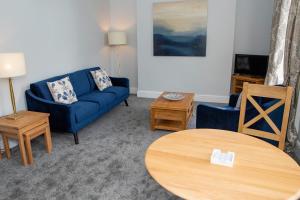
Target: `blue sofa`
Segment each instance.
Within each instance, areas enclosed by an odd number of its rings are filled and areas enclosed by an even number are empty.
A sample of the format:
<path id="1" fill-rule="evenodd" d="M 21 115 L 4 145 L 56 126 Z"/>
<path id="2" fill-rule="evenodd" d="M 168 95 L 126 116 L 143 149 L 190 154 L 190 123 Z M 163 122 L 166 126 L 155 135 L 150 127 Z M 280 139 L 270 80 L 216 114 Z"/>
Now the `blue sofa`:
<path id="1" fill-rule="evenodd" d="M 99 91 L 90 72 L 91 71 L 99 69 L 99 67 L 94 67 L 55 77 L 34 83 L 30 84 L 30 89 L 25 92 L 28 110 L 33 111 L 50 113 L 50 125 L 52 130 L 56 131 L 69 132 L 74 135 L 75 144 L 79 144 L 78 135 L 79 130 L 80 130 L 106 113 L 116 106 L 123 102 L 128 106 L 127 99 L 129 96 L 129 80 L 126 78 L 117 78 L 111 77 L 111 79 L 113 86 L 102 91 Z M 55 103 L 46 83 L 61 79 L 67 76 L 69 76 L 75 92 L 79 101 L 69 105 Z"/>
<path id="2" fill-rule="evenodd" d="M 208 104 L 200 104 L 197 106 L 196 123 L 196 128 L 206 128 L 227 130 L 237 132 L 238 130 L 240 111 L 239 109 L 235 108 L 239 95 L 235 94 L 230 96 L 230 100 L 228 105 L 224 106 L 216 106 Z M 281 107 L 269 114 L 269 116 L 273 121 L 278 128 L 281 129 L 282 119 L 284 108 L 282 105 Z M 270 107 L 278 102 L 278 100 L 271 99 L 258 97 L 255 97 L 255 99 L 262 108 L 266 110 Z M 273 132 L 270 126 L 266 123 L 264 119 L 262 119 L 250 127 L 259 130 L 269 132 Z M 254 117 L 258 115 L 258 111 L 252 106 L 250 102 L 247 103 L 246 115 L 245 120 L 246 122 L 250 120 Z M 276 146 L 278 145 L 278 143 L 267 139 L 263 139 L 266 141 Z"/>

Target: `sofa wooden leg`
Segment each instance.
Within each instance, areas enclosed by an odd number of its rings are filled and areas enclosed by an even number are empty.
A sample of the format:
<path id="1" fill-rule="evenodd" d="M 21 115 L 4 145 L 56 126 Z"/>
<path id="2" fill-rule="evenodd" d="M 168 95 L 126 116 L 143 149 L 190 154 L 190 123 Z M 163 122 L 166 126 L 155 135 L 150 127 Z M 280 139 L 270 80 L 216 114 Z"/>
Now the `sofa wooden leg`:
<path id="1" fill-rule="evenodd" d="M 127 100 L 124 101 L 127 108 L 129 105 Z"/>
<path id="2" fill-rule="evenodd" d="M 78 134 L 76 133 L 73 134 L 75 143 L 77 146 L 79 143 L 79 141 Z"/>

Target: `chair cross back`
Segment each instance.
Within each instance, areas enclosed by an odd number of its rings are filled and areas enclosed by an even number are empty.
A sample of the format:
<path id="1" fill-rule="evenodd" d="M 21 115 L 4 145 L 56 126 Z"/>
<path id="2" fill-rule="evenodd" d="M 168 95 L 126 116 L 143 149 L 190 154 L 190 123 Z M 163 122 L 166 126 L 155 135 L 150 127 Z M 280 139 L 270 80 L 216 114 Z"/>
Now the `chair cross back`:
<path id="1" fill-rule="evenodd" d="M 285 144 L 286 133 L 288 124 L 288 120 L 290 111 L 291 102 L 293 91 L 293 87 L 286 87 L 270 86 L 254 84 L 244 83 L 242 97 L 239 122 L 239 127 L 238 131 L 241 133 L 262 138 L 269 139 L 274 141 L 278 141 L 280 149 L 284 150 Z M 282 118 L 281 131 L 279 129 L 269 116 L 269 114 L 279 108 L 284 105 L 284 110 Z M 265 110 L 257 103 L 253 96 L 276 99 L 280 100 L 277 103 Z M 247 99 L 259 113 L 257 116 L 245 123 L 245 119 L 246 111 Z M 273 133 L 268 132 L 249 128 L 261 119 L 264 119 L 266 123 L 270 126 L 273 131 Z"/>

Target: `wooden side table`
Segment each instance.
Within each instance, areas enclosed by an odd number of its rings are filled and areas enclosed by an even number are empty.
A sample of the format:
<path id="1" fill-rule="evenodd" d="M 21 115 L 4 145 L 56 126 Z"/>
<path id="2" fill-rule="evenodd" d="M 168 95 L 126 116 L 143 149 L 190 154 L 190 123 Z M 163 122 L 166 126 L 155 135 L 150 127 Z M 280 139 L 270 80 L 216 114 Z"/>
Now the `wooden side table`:
<path id="1" fill-rule="evenodd" d="M 262 77 L 247 75 L 234 74 L 232 77 L 231 89 L 231 93 L 239 93 L 243 90 L 243 86 L 244 82 L 246 82 L 254 84 L 264 84 L 265 79 Z"/>
<path id="2" fill-rule="evenodd" d="M 163 98 L 163 95 L 168 92 L 164 92 L 161 96 L 156 99 L 151 105 L 150 110 L 151 119 L 150 123 L 152 131 L 156 129 L 164 130 L 177 131 L 183 130 L 187 129 L 188 123 L 192 115 L 194 106 L 194 93 L 181 93 L 186 97 L 182 100 L 178 101 L 170 101 Z"/>
<path id="3" fill-rule="evenodd" d="M 22 161 L 23 165 L 32 164 L 33 161 L 30 141 L 35 138 L 43 134 L 45 138 L 45 145 L 48 153 L 50 153 L 52 149 L 51 135 L 49 125 L 49 113 L 42 113 L 26 111 L 23 111 L 18 114 L 23 117 L 16 120 L 9 119 L 5 117 L 0 117 L 0 134 L 2 135 L 4 147 L 5 147 L 5 152 L 8 159 L 10 159 L 11 155 L 8 140 L 8 138 L 13 138 L 18 140 L 20 151 Z M 26 150 L 25 148 L 24 141 L 26 145 Z"/>

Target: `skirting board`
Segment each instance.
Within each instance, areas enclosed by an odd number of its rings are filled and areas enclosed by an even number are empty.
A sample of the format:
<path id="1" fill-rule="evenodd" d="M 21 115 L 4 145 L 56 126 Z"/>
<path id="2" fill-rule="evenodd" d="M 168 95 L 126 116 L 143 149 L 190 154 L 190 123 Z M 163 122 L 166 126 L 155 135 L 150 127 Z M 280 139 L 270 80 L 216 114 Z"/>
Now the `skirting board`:
<path id="1" fill-rule="evenodd" d="M 229 96 L 225 96 L 209 95 L 202 95 L 196 94 L 195 97 L 195 101 L 203 102 L 220 103 L 228 103 L 229 101 Z M 138 90 L 137 92 L 137 96 L 143 98 L 155 98 L 159 97 L 162 92 L 154 91 Z"/>
<path id="2" fill-rule="evenodd" d="M 130 87 L 130 94 L 137 94 L 137 91 L 138 89 L 134 87 Z"/>

